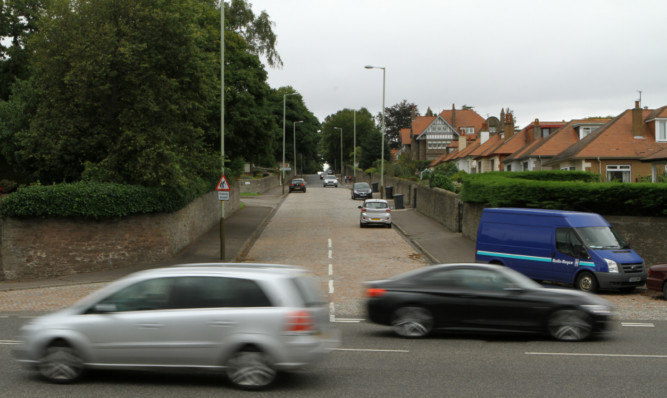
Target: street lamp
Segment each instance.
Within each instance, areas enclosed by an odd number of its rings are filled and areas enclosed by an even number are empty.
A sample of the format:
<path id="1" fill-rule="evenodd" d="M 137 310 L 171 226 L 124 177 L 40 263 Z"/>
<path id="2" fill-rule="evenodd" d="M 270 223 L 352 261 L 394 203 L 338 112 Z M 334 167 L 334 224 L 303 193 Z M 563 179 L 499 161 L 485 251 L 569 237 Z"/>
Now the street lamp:
<path id="1" fill-rule="evenodd" d="M 380 188 L 380 193 L 382 198 L 384 198 L 384 152 L 385 127 L 385 85 L 386 71 L 385 67 L 379 67 L 368 65 L 364 67 L 367 69 L 382 69 L 383 73 L 383 88 L 382 111 L 382 128 L 381 159 L 381 165 Z"/>
<path id="2" fill-rule="evenodd" d="M 293 141 L 294 147 L 293 146 L 294 152 L 294 160 L 295 176 L 296 174 L 296 167 L 297 161 L 296 156 L 296 142 L 295 138 L 296 124 L 301 123 L 303 123 L 303 121 L 297 121 L 293 123 L 293 137 L 294 143 Z"/>
<path id="3" fill-rule="evenodd" d="M 284 95 L 283 102 L 283 142 L 282 163 L 280 168 L 281 170 L 281 179 L 282 193 L 284 196 L 285 192 L 285 178 L 284 174 L 285 170 L 284 171 L 285 161 L 285 123 L 286 101 L 286 97 L 289 96 L 293 95 L 297 95 L 297 93 L 290 93 Z"/>
<path id="4" fill-rule="evenodd" d="M 339 127 L 334 127 L 334 129 L 339 129 L 341 133 L 341 164 L 340 162 L 341 168 L 341 179 L 343 176 L 343 129 Z"/>

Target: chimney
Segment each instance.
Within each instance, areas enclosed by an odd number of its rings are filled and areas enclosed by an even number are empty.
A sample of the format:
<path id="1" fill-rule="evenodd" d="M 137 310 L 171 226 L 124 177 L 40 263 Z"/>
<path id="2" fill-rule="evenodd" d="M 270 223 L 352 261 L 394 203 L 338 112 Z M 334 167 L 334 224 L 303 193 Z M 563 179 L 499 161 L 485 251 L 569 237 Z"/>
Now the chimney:
<path id="1" fill-rule="evenodd" d="M 541 128 L 539 121 L 540 120 L 536 118 L 534 122 L 533 133 L 533 140 L 537 140 L 542 137 L 540 136 L 542 135 Z"/>
<path id="2" fill-rule="evenodd" d="M 643 138 L 643 112 L 639 104 L 639 101 L 635 101 L 635 107 L 632 111 L 632 133 L 635 138 Z"/>
<path id="3" fill-rule="evenodd" d="M 484 144 L 489 138 L 489 132 L 487 131 L 483 131 L 481 132 L 480 133 L 480 145 Z"/>
<path id="4" fill-rule="evenodd" d="M 467 137 L 464 135 L 460 135 L 458 141 L 458 148 L 459 152 L 460 152 L 466 148 L 467 141 Z"/>
<path id="5" fill-rule="evenodd" d="M 452 119 L 451 123 L 453 128 L 456 129 L 456 113 L 455 104 L 452 104 Z"/>
<path id="6" fill-rule="evenodd" d="M 514 125 L 513 118 L 511 113 L 507 113 L 505 116 L 506 118 L 504 126 L 504 140 L 506 140 L 510 138 L 514 135 Z"/>

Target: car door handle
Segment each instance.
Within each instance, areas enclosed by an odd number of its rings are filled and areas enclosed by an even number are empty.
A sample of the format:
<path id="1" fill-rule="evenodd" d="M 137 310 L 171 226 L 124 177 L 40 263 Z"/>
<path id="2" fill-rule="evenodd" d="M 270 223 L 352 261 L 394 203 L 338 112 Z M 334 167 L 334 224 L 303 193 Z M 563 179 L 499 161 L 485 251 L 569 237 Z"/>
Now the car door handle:
<path id="1" fill-rule="evenodd" d="M 219 327 L 224 327 L 233 326 L 237 324 L 239 322 L 229 321 L 212 321 L 208 323 L 210 326 Z"/>
<path id="2" fill-rule="evenodd" d="M 165 327 L 164 326 L 163 324 L 153 323 L 142 323 L 144 324 L 140 324 L 136 325 L 140 328 L 147 329 L 153 329 Z"/>

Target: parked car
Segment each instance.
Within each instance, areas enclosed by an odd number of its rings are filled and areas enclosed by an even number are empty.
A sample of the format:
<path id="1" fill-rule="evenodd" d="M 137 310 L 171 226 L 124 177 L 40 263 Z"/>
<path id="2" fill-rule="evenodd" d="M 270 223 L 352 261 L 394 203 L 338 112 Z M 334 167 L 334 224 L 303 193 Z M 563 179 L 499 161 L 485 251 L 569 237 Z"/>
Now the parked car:
<path id="1" fill-rule="evenodd" d="M 648 276 L 646 280 L 646 288 L 652 290 L 658 291 L 663 293 L 663 298 L 667 301 L 667 264 L 661 264 L 659 265 L 655 265 L 649 268 L 648 272 Z"/>
<path id="2" fill-rule="evenodd" d="M 297 267 L 260 264 L 215 264 L 184 265 L 138 272 L 112 283 L 68 308 L 33 320 L 21 328 L 19 339 L 22 343 L 13 353 L 20 361 L 36 369 L 47 380 L 58 383 L 68 383 L 79 379 L 87 368 L 171 370 L 182 368 L 224 372 L 235 386 L 245 389 L 259 389 L 272 384 L 278 371 L 302 368 L 321 358 L 340 343 L 340 334 L 329 321 L 329 307 L 319 287 L 319 282 L 303 270 Z"/>
<path id="3" fill-rule="evenodd" d="M 391 209 L 388 202 L 382 199 L 366 199 L 363 205 L 357 207 L 361 209 L 360 216 L 360 227 L 363 228 L 370 225 L 378 225 L 385 226 L 388 228 L 392 227 Z"/>
<path id="4" fill-rule="evenodd" d="M 603 217 L 597 214 L 571 211 L 518 208 L 487 208 L 482 211 L 476 242 L 476 262 L 499 264 L 516 270 L 537 281 L 548 281 L 571 284 L 577 288 L 591 293 L 601 289 L 633 290 L 638 286 L 644 285 L 647 275 L 643 259 L 620 237 Z"/>
<path id="5" fill-rule="evenodd" d="M 357 182 L 359 183 L 354 183 L 352 191 L 352 199 L 355 200 L 358 198 L 371 199 L 372 197 L 372 190 L 369 184 L 365 182 Z"/>
<path id="6" fill-rule="evenodd" d="M 324 178 L 323 183 L 323 187 L 332 186 L 337 187 L 338 185 L 338 181 L 336 176 L 334 175 L 326 175 Z"/>
<path id="7" fill-rule="evenodd" d="M 366 307 L 369 321 L 379 324 L 391 326 L 398 335 L 405 337 L 423 337 L 435 330 L 445 330 L 487 332 L 547 333 L 557 340 L 568 341 L 579 341 L 609 329 L 612 318 L 613 307 L 611 303 L 596 295 L 579 291 L 544 287 L 510 268 L 486 264 L 446 264 L 422 268 L 381 281 L 368 282 Z"/>
<path id="8" fill-rule="evenodd" d="M 289 192 L 296 191 L 301 191 L 305 193 L 306 191 L 306 181 L 302 178 L 294 178 L 296 179 L 292 179 L 292 180 L 289 187 Z"/>

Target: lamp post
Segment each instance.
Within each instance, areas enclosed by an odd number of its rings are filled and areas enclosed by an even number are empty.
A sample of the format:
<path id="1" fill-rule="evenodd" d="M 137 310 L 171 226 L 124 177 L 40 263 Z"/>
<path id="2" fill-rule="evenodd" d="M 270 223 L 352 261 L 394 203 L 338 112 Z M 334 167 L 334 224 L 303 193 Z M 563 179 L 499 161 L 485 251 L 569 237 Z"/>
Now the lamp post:
<path id="1" fill-rule="evenodd" d="M 285 161 L 285 124 L 286 102 L 286 97 L 288 96 L 295 95 L 298 93 L 290 93 L 284 95 L 283 102 L 283 142 L 282 161 L 281 168 L 280 166 L 281 172 L 281 179 L 282 193 L 284 196 L 285 192 L 285 178 L 284 174 L 285 170 L 284 171 Z"/>
<path id="2" fill-rule="evenodd" d="M 341 168 L 341 179 L 343 176 L 343 129 L 339 127 L 334 127 L 334 129 L 339 129 L 341 133 L 341 164 L 340 162 Z"/>
<path id="3" fill-rule="evenodd" d="M 356 111 L 355 109 L 353 116 L 353 168 L 353 181 L 356 182 L 356 170 L 357 166 L 356 157 Z"/>
<path id="4" fill-rule="evenodd" d="M 295 172 L 295 176 L 296 174 L 297 157 L 296 144 L 295 134 L 296 128 L 296 124 L 301 123 L 303 123 L 303 121 L 297 121 L 293 123 L 293 137 L 294 143 L 293 141 L 294 147 L 293 145 L 294 153 L 294 161 L 293 161 Z"/>
<path id="5" fill-rule="evenodd" d="M 381 152 L 381 168 L 380 185 L 380 189 L 381 197 L 384 198 L 384 150 L 385 128 L 385 94 L 386 68 L 368 65 L 364 67 L 367 69 L 381 69 L 383 72 L 383 88 L 382 111 L 382 129 L 381 136 L 382 134 Z"/>

